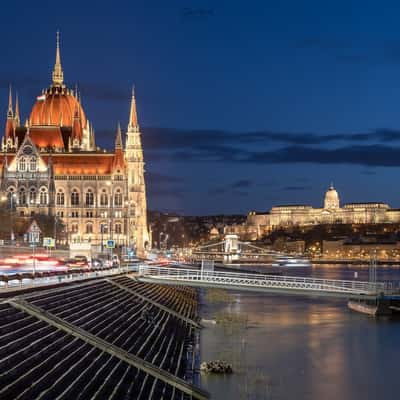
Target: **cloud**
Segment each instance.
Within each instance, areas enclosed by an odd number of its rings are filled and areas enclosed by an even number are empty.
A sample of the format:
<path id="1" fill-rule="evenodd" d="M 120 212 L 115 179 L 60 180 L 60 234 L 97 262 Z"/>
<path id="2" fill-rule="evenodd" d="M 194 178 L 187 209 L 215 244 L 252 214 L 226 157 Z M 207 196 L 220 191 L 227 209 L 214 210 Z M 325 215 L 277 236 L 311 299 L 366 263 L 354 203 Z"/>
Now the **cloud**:
<path id="1" fill-rule="evenodd" d="M 252 186 L 253 186 L 253 182 L 247 179 L 243 179 L 235 182 L 231 185 L 231 188 L 235 189 L 239 189 L 248 188 Z"/>
<path id="2" fill-rule="evenodd" d="M 313 188 L 310 186 L 287 186 L 282 188 L 283 191 L 301 191 L 310 190 Z"/>
<path id="3" fill-rule="evenodd" d="M 400 148 L 396 148 L 383 145 L 360 145 L 356 146 L 350 146 L 332 149 L 310 148 L 295 146 L 283 148 L 277 151 L 269 152 L 253 152 L 244 162 L 262 164 L 295 163 L 337 164 L 354 164 L 368 166 L 376 166 L 395 167 L 400 166 Z"/>

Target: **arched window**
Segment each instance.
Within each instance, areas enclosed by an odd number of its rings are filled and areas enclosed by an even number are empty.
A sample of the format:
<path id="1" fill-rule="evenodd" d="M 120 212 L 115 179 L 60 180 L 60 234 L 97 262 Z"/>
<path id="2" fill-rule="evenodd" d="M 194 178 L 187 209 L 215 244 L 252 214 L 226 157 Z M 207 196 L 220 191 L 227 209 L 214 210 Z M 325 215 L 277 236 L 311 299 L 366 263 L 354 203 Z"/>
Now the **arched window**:
<path id="1" fill-rule="evenodd" d="M 94 195 L 92 190 L 91 189 L 87 189 L 89 190 L 86 193 L 86 204 L 87 206 L 91 206 L 94 205 Z"/>
<path id="2" fill-rule="evenodd" d="M 47 191 L 46 188 L 42 188 L 40 191 L 39 198 L 40 205 L 46 205 L 48 201 Z"/>
<path id="3" fill-rule="evenodd" d="M 87 223 L 86 226 L 86 234 L 90 234 L 93 233 L 93 224 L 91 223 Z"/>
<path id="4" fill-rule="evenodd" d="M 19 191 L 19 204 L 22 205 L 26 205 L 26 192 L 24 188 L 21 188 Z"/>
<path id="5" fill-rule="evenodd" d="M 115 226 L 115 233 L 117 234 L 121 234 L 122 232 L 122 225 L 120 223 L 116 223 Z"/>
<path id="6" fill-rule="evenodd" d="M 8 203 L 10 208 L 13 209 L 16 207 L 17 197 L 16 192 L 15 194 L 15 190 L 13 187 L 9 187 L 7 191 L 7 197 Z"/>
<path id="7" fill-rule="evenodd" d="M 108 223 L 106 222 L 102 222 L 100 226 L 100 233 L 107 234 L 108 234 Z"/>
<path id="8" fill-rule="evenodd" d="M 72 193 L 71 194 L 71 205 L 75 206 L 79 205 L 79 191 L 78 193 L 77 189 L 73 189 Z"/>
<path id="9" fill-rule="evenodd" d="M 117 206 L 122 206 L 122 194 L 120 189 L 117 189 L 114 197 L 114 205 Z"/>
<path id="10" fill-rule="evenodd" d="M 36 202 L 36 190 L 35 188 L 31 188 L 29 192 L 29 201 L 30 205 L 34 205 Z"/>
<path id="11" fill-rule="evenodd" d="M 78 233 L 78 225 L 77 223 L 73 223 L 71 226 L 71 232 L 74 233 Z"/>
<path id="12" fill-rule="evenodd" d="M 104 189 L 103 189 L 100 196 L 100 205 L 103 206 L 107 206 L 108 204 L 108 198 L 107 191 Z"/>
<path id="13" fill-rule="evenodd" d="M 19 171 L 26 171 L 26 161 L 25 157 L 21 157 L 19 161 Z"/>
<path id="14" fill-rule="evenodd" d="M 64 193 L 61 189 L 57 192 L 56 199 L 56 204 L 59 205 L 64 205 L 65 203 L 65 197 Z"/>
<path id="15" fill-rule="evenodd" d="M 29 168 L 31 172 L 35 172 L 37 169 L 37 162 L 36 157 L 31 157 L 30 160 L 30 164 Z"/>

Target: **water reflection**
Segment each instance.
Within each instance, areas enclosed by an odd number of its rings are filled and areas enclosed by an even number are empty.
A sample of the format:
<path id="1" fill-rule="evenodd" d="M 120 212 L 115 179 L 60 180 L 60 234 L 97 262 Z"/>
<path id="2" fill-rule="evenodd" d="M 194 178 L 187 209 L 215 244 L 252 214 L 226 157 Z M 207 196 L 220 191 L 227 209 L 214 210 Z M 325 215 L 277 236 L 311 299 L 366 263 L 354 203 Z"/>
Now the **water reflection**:
<path id="1" fill-rule="evenodd" d="M 397 377 L 399 355 L 400 320 L 383 319 L 379 320 L 349 311 L 344 300 L 307 298 L 297 296 L 263 295 L 247 292 L 233 292 L 233 304 L 203 304 L 203 318 L 210 319 L 225 313 L 237 315 L 246 321 L 245 326 L 240 325 L 233 329 L 219 325 L 207 325 L 202 332 L 201 347 L 203 360 L 222 358 L 233 363 L 237 373 L 230 376 L 202 376 L 202 386 L 211 392 L 214 399 L 291 399 L 308 400 L 333 399 L 350 400 L 395 399 L 400 392 L 400 381 Z M 353 279 L 355 269 L 359 271 L 359 280 L 368 276 L 368 268 L 340 266 L 314 266 L 301 274 L 336 279 Z M 390 268 L 379 273 L 386 279 L 400 279 L 400 269 Z"/>

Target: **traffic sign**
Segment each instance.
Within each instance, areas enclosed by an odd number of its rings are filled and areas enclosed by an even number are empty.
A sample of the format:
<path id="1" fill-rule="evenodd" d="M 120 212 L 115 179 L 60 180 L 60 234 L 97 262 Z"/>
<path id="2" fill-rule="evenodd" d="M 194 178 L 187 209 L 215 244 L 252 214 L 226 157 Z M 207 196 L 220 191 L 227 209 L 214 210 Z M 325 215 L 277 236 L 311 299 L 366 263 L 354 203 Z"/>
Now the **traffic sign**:
<path id="1" fill-rule="evenodd" d="M 113 240 L 107 240 L 106 244 L 106 248 L 112 249 L 115 248 L 115 241 Z"/>
<path id="2" fill-rule="evenodd" d="M 43 240 L 43 247 L 55 247 L 55 239 L 51 237 L 44 237 Z"/>

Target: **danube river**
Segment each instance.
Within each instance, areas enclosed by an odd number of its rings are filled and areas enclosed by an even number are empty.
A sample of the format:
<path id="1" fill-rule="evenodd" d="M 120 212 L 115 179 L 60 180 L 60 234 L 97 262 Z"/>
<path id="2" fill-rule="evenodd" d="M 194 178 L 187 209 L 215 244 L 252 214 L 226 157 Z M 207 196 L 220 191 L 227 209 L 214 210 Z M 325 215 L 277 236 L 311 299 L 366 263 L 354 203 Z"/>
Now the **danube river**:
<path id="1" fill-rule="evenodd" d="M 246 399 L 347 400 L 380 400 L 398 399 L 400 395 L 400 318 L 374 318 L 347 310 L 346 300 L 276 295 L 264 295 L 247 292 L 231 292 L 211 291 L 202 295 L 202 315 L 205 327 L 201 333 L 201 360 L 223 359 L 233 364 L 235 373 L 229 376 L 201 375 L 201 386 L 211 393 L 213 399 L 242 400 Z M 368 266 L 317 265 L 307 269 L 285 271 L 285 274 L 340 279 L 353 279 L 356 271 L 359 279 L 368 279 Z M 400 269 L 392 267 L 378 267 L 378 280 L 400 280 Z"/>

